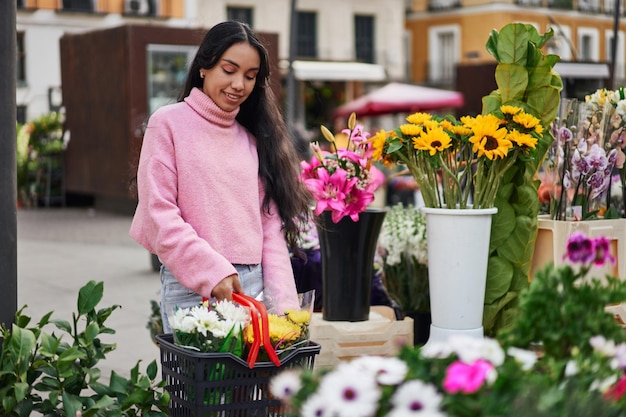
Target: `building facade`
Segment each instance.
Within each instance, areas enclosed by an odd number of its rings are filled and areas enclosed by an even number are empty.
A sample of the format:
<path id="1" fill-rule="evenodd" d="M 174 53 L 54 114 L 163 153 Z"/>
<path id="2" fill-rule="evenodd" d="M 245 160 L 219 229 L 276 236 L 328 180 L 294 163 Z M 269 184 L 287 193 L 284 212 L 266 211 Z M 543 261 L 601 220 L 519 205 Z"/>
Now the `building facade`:
<path id="1" fill-rule="evenodd" d="M 559 55 L 562 63 L 604 63 L 615 69 L 612 81 L 613 86 L 623 85 L 626 78 L 625 58 L 626 46 L 624 40 L 626 24 L 620 21 L 624 14 L 624 5 L 618 1 L 619 9 L 616 16 L 615 0 L 506 0 L 502 1 L 472 0 L 412 0 L 406 22 L 411 39 L 410 55 L 413 63 L 409 77 L 415 82 L 441 86 L 454 87 L 455 71 L 458 66 L 495 62 L 485 48 L 490 32 L 512 22 L 533 24 L 541 34 L 552 28 L 556 34 L 547 46 L 547 52 Z M 614 26 L 617 19 L 617 44 L 615 48 L 615 60 L 612 59 L 612 42 L 615 37 Z M 575 74 L 571 76 L 593 76 L 596 66 L 590 66 L 586 74 Z M 563 76 L 570 76 L 566 66 L 562 65 Z M 580 65 L 575 68 L 585 68 Z M 604 77 L 608 75 L 595 74 Z"/>
<path id="2" fill-rule="evenodd" d="M 280 70 L 284 85 L 289 73 L 289 62 L 296 61 L 292 67 L 296 78 L 296 101 L 291 104 L 299 121 L 310 126 L 326 120 L 332 107 L 361 94 L 367 89 L 392 80 L 405 80 L 408 72 L 406 34 L 404 27 L 405 0 L 123 0 L 17 0 L 17 91 L 18 121 L 25 122 L 62 104 L 61 70 L 59 48 L 59 39 L 66 33 L 80 33 L 130 24 L 158 25 L 188 28 L 208 28 L 221 21 L 231 19 L 248 22 L 258 32 L 278 33 Z M 295 47 L 290 51 L 292 5 L 295 5 Z"/>

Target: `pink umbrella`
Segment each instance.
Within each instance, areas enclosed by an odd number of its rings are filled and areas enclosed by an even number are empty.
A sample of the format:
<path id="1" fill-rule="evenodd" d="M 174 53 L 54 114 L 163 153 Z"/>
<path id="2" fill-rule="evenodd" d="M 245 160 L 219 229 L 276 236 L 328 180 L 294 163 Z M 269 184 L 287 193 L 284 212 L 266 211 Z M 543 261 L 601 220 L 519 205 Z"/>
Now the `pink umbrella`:
<path id="1" fill-rule="evenodd" d="M 385 86 L 337 108 L 333 113 L 333 118 L 345 117 L 355 112 L 359 117 L 398 113 L 411 113 L 419 111 L 433 111 L 448 108 L 457 108 L 463 106 L 464 102 L 462 93 L 455 91 L 445 90 L 408 84 L 396 83 L 390 83 Z"/>

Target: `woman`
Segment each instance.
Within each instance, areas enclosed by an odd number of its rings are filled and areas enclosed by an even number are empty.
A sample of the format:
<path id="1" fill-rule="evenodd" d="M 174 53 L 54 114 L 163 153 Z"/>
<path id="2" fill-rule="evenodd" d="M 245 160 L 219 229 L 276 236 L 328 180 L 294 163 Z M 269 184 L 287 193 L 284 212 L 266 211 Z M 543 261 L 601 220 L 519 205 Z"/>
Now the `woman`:
<path id="1" fill-rule="evenodd" d="M 263 297 L 267 307 L 280 315 L 286 309 L 299 307 L 288 247 L 297 251 L 298 223 L 308 217 L 309 195 L 299 180 L 298 158 L 269 85 L 269 63 L 266 49 L 248 26 L 237 22 L 224 22 L 215 26 L 206 34 L 191 65 L 178 103 L 162 107 L 151 116 L 145 132 L 137 174 L 138 204 L 130 231 L 131 237 L 161 259 L 161 308 L 165 333 L 171 330 L 166 316 L 176 307 L 188 307 L 198 304 L 202 298 L 232 299 L 232 291 L 243 292 L 253 297 Z"/>

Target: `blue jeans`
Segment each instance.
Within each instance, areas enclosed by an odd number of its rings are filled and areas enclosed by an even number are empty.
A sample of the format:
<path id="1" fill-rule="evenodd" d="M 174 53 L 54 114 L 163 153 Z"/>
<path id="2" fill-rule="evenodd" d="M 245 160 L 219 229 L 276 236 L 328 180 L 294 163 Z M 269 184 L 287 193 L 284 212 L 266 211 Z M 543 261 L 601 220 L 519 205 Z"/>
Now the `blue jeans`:
<path id="1" fill-rule="evenodd" d="M 161 315 L 163 323 L 163 329 L 164 333 L 171 333 L 172 330 L 169 324 L 168 315 L 173 313 L 176 308 L 189 308 L 200 304 L 202 300 L 202 296 L 185 287 L 179 282 L 165 265 L 162 265 L 160 275 L 162 285 L 161 294 Z M 257 299 L 263 293 L 264 287 L 262 266 L 258 264 L 256 265 L 234 265 L 236 269 L 245 294 Z"/>

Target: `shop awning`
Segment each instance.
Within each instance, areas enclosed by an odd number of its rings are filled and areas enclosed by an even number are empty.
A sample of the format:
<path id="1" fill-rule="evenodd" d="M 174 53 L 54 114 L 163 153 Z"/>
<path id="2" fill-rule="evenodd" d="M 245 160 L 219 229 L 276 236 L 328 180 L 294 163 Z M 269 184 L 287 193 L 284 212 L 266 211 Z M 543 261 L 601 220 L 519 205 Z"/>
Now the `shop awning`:
<path id="1" fill-rule="evenodd" d="M 557 62 L 554 66 L 554 71 L 559 74 L 563 78 L 588 79 L 608 79 L 610 76 L 610 72 L 608 64 L 604 63 L 574 62 Z"/>
<path id="2" fill-rule="evenodd" d="M 295 60 L 293 64 L 294 75 L 297 80 L 306 81 L 386 81 L 386 75 L 384 67 L 380 65 L 357 62 L 310 61 Z"/>
<path id="3" fill-rule="evenodd" d="M 333 113 L 334 118 L 346 116 L 353 112 L 360 116 L 372 116 L 384 114 L 409 113 L 420 111 L 432 111 L 450 108 L 457 108 L 463 106 L 464 102 L 463 94 L 456 91 L 444 90 L 416 85 L 397 83 L 390 83 L 384 86 L 337 108 Z"/>

